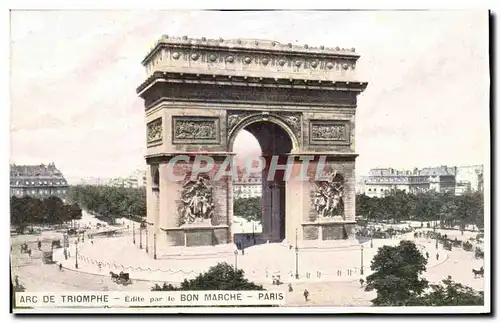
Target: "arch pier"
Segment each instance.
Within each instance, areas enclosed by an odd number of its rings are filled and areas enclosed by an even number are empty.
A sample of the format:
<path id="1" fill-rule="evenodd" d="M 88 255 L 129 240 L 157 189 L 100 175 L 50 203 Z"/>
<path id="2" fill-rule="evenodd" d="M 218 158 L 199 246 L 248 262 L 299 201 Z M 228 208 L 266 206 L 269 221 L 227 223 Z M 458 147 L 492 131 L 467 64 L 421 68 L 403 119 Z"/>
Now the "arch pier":
<path id="1" fill-rule="evenodd" d="M 356 63 L 360 56 L 352 49 L 299 46 L 263 40 L 240 40 L 173 38 L 165 35 L 161 37 L 142 62 L 146 70 L 147 78 L 137 89 L 138 95 L 144 100 L 147 135 L 147 231 L 150 251 L 155 246 L 160 254 L 186 247 L 217 246 L 222 250 L 232 245 L 231 226 L 233 211 L 232 176 L 217 177 L 218 169 L 225 170 L 233 155 L 233 146 L 236 135 L 244 129 L 252 133 L 260 143 L 264 157 L 262 211 L 263 235 L 271 241 L 282 241 L 318 244 L 323 241 L 353 239 L 355 220 L 355 117 L 358 96 L 368 84 L 356 79 Z M 212 167 L 195 176 L 198 170 L 212 163 Z M 283 165 L 273 172 L 273 157 L 275 165 Z"/>

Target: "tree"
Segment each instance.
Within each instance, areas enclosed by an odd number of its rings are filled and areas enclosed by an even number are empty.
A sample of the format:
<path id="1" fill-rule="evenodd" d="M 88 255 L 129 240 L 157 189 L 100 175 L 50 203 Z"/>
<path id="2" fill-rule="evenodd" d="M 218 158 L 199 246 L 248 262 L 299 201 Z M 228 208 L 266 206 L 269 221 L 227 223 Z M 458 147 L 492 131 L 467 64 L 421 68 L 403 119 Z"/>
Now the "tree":
<path id="1" fill-rule="evenodd" d="M 422 306 L 479 306 L 484 305 L 484 292 L 478 292 L 469 287 L 453 281 L 450 275 L 447 278 L 442 281 L 442 284 L 434 284 L 430 285 L 430 291 L 412 301 L 407 305 Z"/>
<path id="2" fill-rule="evenodd" d="M 409 241 L 401 241 L 398 246 L 384 246 L 379 249 L 372 261 L 371 266 L 372 274 L 367 277 L 365 290 L 369 291 L 375 289 L 377 292 L 377 297 L 372 300 L 373 305 L 380 306 L 404 306 L 408 302 L 421 294 L 429 284 L 425 279 L 421 279 L 419 275 L 424 272 L 427 261 L 425 257 L 421 254 L 413 242 Z"/>
<path id="3" fill-rule="evenodd" d="M 42 200 L 42 199 L 33 198 L 28 196 L 20 198 L 13 196 L 10 201 L 11 207 L 11 224 L 18 227 L 18 232 L 23 233 L 26 226 L 30 225 L 39 224 L 43 225 L 48 224 L 61 224 L 68 221 L 81 218 L 82 214 L 81 210 L 78 205 L 65 205 L 59 197 L 52 196 Z"/>
<path id="4" fill-rule="evenodd" d="M 263 290 L 262 286 L 253 283 L 244 278 L 244 271 L 240 269 L 235 271 L 234 267 L 226 263 L 220 263 L 211 267 L 210 267 L 208 271 L 199 275 L 195 278 L 190 280 L 185 279 L 181 284 L 181 286 L 177 288 L 170 284 L 164 284 L 161 288 L 159 285 L 155 285 L 151 291 L 189 290 Z"/>
<path id="5" fill-rule="evenodd" d="M 18 198 L 14 196 L 10 199 L 11 224 L 18 227 L 18 233 L 24 233 L 24 231 L 29 222 L 28 204 L 29 200 L 26 198 Z"/>
<path id="6" fill-rule="evenodd" d="M 146 214 L 146 188 L 131 188 L 104 186 L 79 185 L 77 186 L 71 186 L 69 190 L 69 200 L 77 204 L 82 208 L 87 210 L 100 219 L 113 224 L 115 218 L 124 216 L 137 217 L 135 216 L 144 217 Z"/>
<path id="7" fill-rule="evenodd" d="M 385 213 L 388 217 L 388 219 L 392 219 L 394 223 L 399 223 L 403 219 L 408 218 L 412 204 L 410 200 L 411 200 L 407 193 L 401 190 L 394 190 L 389 193 L 383 198 L 384 202 L 385 209 Z"/>
<path id="8" fill-rule="evenodd" d="M 35 208 L 41 213 L 45 213 L 45 221 L 42 222 L 53 224 L 61 224 L 65 222 L 70 220 L 67 207 L 66 207 L 61 199 L 55 196 L 51 196 L 46 199 L 42 200 L 42 202 L 39 207 Z"/>
<path id="9" fill-rule="evenodd" d="M 259 197 L 253 197 L 249 198 L 243 198 L 235 199 L 233 208 L 234 212 L 233 212 L 235 216 L 238 216 L 244 218 L 249 221 L 257 221 L 261 219 L 261 201 Z"/>
<path id="10" fill-rule="evenodd" d="M 358 194 L 360 195 L 356 195 L 356 200 L 355 204 L 356 208 L 356 216 L 360 216 L 366 219 L 370 219 L 371 217 L 371 208 L 370 204 L 371 198 L 364 194 Z"/>

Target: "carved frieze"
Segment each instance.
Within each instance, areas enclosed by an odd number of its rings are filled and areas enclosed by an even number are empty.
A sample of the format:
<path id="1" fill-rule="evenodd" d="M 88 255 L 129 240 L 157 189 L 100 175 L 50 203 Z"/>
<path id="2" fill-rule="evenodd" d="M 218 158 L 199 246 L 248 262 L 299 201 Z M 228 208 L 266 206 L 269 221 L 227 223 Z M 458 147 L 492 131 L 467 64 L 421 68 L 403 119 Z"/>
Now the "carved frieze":
<path id="1" fill-rule="evenodd" d="M 283 112 L 277 114 L 290 128 L 298 139 L 300 141 L 301 137 L 302 127 L 302 117 L 301 113 L 289 113 Z"/>
<path id="2" fill-rule="evenodd" d="M 183 184 L 181 195 L 181 206 L 179 210 L 180 214 L 180 221 L 179 225 L 188 224 L 212 219 L 214 213 L 213 190 L 209 178 L 199 174 L 196 180 L 189 180 Z"/>
<path id="3" fill-rule="evenodd" d="M 218 143 L 220 138 L 219 131 L 219 119 L 216 117 L 194 117 L 174 116 L 172 120 L 173 124 L 172 128 L 173 130 L 173 134 L 172 138 L 174 143 L 195 143 L 199 142 L 206 143 Z"/>
<path id="4" fill-rule="evenodd" d="M 255 114 L 254 113 L 246 111 L 228 111 L 227 116 L 227 133 L 230 134 L 237 126 L 243 119 L 253 114 Z"/>
<path id="5" fill-rule="evenodd" d="M 152 145 L 157 144 L 162 142 L 163 135 L 162 132 L 162 119 L 161 117 L 152 121 L 147 124 L 147 143 L 148 145 Z"/>
<path id="6" fill-rule="evenodd" d="M 299 46 L 267 41 L 241 40 L 235 40 L 223 41 L 212 39 L 203 40 L 199 39 L 167 38 L 162 37 L 158 42 L 159 46 L 152 50 L 145 59 L 145 63 L 148 73 L 174 66 L 189 66 L 189 62 L 199 65 L 204 64 L 210 65 L 212 68 L 225 69 L 230 65 L 232 71 L 235 67 L 245 70 L 250 69 L 275 71 L 277 67 L 280 72 L 301 72 L 306 70 L 310 73 L 330 74 L 332 72 L 355 69 L 355 65 L 358 57 L 354 49 L 340 48 L 311 47 L 307 45 Z"/>
<path id="7" fill-rule="evenodd" d="M 349 122 L 345 120 L 312 120 L 309 125 L 310 135 L 310 144 L 323 144 L 327 143 L 342 144 L 350 144 L 350 138 Z"/>
<path id="8" fill-rule="evenodd" d="M 314 183 L 314 191 L 312 205 L 313 205 L 316 216 L 321 218 L 328 217 L 342 219 L 344 219 L 344 178 L 335 171 L 329 173 L 325 181 L 318 181 Z"/>

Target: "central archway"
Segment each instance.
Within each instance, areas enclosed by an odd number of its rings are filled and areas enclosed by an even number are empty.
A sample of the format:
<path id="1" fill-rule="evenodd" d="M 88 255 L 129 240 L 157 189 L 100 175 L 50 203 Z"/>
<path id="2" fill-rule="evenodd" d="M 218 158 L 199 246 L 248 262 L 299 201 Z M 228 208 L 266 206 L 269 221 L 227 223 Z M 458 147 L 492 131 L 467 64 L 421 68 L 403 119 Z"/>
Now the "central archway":
<path id="1" fill-rule="evenodd" d="M 284 179 L 284 170 L 278 169 L 270 174 L 270 167 L 273 161 L 279 165 L 285 165 L 289 154 L 293 151 L 294 145 L 294 140 L 293 135 L 282 123 L 281 126 L 278 118 L 264 118 L 254 117 L 243 121 L 231 134 L 229 139 L 230 151 L 234 151 L 234 140 L 242 130 L 246 130 L 256 138 L 261 148 L 261 154 L 265 162 L 265 166 L 261 172 L 262 183 L 261 210 L 262 232 L 262 237 L 266 240 L 273 242 L 282 242 L 286 237 L 286 182 Z M 248 167 L 254 159 L 245 161 L 245 167 Z"/>

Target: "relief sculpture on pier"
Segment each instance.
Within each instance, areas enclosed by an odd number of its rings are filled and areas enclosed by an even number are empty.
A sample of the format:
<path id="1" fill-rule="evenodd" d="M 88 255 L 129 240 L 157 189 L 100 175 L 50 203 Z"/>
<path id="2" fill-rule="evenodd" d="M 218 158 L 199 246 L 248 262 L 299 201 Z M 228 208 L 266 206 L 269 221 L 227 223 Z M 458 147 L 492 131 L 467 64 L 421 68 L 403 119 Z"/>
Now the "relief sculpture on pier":
<path id="1" fill-rule="evenodd" d="M 313 205 L 318 217 L 344 217 L 344 180 L 341 175 L 334 171 L 335 172 L 330 173 L 326 181 L 319 181 L 315 182 L 315 189 Z"/>
<path id="2" fill-rule="evenodd" d="M 180 210 L 181 214 L 181 221 L 180 225 L 193 223 L 211 219 L 214 213 L 214 205 L 211 185 L 208 178 L 198 175 L 197 180 L 188 180 L 183 186 L 181 196 L 182 206 Z"/>

